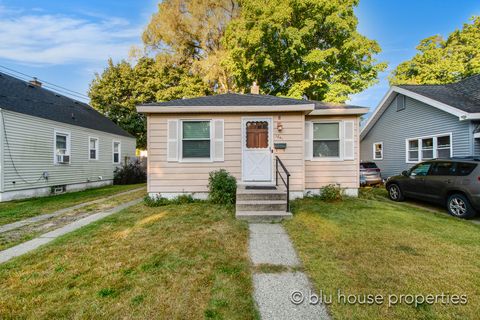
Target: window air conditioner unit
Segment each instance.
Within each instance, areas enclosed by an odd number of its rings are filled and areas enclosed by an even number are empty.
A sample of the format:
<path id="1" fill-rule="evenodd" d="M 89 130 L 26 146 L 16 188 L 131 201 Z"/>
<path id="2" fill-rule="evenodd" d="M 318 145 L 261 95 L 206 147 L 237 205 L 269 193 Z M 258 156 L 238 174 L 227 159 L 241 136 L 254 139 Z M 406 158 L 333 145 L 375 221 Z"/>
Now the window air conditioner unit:
<path id="1" fill-rule="evenodd" d="M 68 155 L 57 155 L 57 163 L 62 164 L 66 164 L 70 163 L 70 156 Z"/>

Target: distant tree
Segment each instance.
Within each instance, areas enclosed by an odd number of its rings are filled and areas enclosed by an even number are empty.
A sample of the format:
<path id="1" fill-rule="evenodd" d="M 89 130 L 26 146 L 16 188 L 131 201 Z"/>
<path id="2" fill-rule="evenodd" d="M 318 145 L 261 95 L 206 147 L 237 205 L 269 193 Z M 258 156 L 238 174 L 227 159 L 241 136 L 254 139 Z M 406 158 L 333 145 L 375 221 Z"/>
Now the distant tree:
<path id="1" fill-rule="evenodd" d="M 392 73 L 389 79 L 392 85 L 399 84 L 439 84 L 455 82 L 472 75 L 480 73 L 480 17 L 472 17 L 472 23 L 463 24 L 463 30 L 456 30 L 450 34 L 446 41 L 440 36 L 432 36 L 422 40 L 416 48 L 419 52 L 411 59 L 400 64 Z"/>
<path id="2" fill-rule="evenodd" d="M 254 80 L 259 84 L 263 93 L 301 98 L 302 97 L 333 102 L 344 102 L 351 94 L 358 93 L 376 82 L 378 73 L 386 68 L 386 63 L 377 63 L 373 56 L 381 51 L 378 43 L 359 34 L 357 30 L 358 21 L 354 13 L 354 7 L 358 4 L 358 0 L 241 0 L 241 15 L 232 21 L 228 27 L 224 40 L 228 55 L 226 64 L 235 80 L 235 84 L 245 92 Z"/>
<path id="3" fill-rule="evenodd" d="M 137 113 L 135 108 L 138 104 L 159 101 L 165 101 L 187 97 L 193 97 L 208 94 L 208 88 L 199 77 L 189 74 L 188 70 L 171 63 L 167 57 L 160 55 L 156 59 L 144 57 L 133 65 L 126 61 L 115 64 L 109 59 L 107 68 L 101 74 L 97 74 L 90 86 L 89 94 L 92 106 L 137 138 L 137 148 L 146 148 L 146 124 L 144 116 Z"/>

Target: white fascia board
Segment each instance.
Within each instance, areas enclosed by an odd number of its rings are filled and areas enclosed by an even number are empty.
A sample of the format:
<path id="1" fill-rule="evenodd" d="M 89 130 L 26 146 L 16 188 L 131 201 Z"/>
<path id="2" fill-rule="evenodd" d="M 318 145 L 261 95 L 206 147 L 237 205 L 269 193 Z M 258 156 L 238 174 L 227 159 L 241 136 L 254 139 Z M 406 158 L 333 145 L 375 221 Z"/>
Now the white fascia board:
<path id="1" fill-rule="evenodd" d="M 262 106 L 170 106 L 162 106 L 162 107 L 153 105 L 145 106 L 137 106 L 137 112 L 142 113 L 236 113 L 259 112 L 287 112 L 298 111 L 309 112 L 314 110 L 314 104 L 304 104 L 300 105 L 284 105 Z"/>
<path id="2" fill-rule="evenodd" d="M 346 108 L 340 108 L 336 109 L 332 108 L 333 109 L 320 109 L 314 110 L 308 114 L 311 115 L 361 115 L 365 114 L 369 112 L 369 108 L 350 108 L 352 109 Z"/>

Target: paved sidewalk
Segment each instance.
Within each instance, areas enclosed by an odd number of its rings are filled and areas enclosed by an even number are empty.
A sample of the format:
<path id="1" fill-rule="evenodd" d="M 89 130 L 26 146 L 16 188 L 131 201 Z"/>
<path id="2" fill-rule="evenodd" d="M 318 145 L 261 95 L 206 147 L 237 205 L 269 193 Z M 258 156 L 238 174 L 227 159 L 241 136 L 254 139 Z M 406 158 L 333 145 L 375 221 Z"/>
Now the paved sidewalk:
<path id="1" fill-rule="evenodd" d="M 254 298 L 258 306 L 261 318 L 265 320 L 273 319 L 278 320 L 312 319 L 319 320 L 330 319 L 325 306 L 321 304 L 312 304 L 308 303 L 308 296 L 310 292 L 314 292 L 313 287 L 304 273 L 295 270 L 300 268 L 300 263 L 293 246 L 285 230 L 281 224 L 249 224 L 250 233 L 249 246 L 249 253 L 254 266 L 268 265 L 282 266 L 291 271 L 276 273 L 256 273 L 253 275 L 254 289 Z M 301 292 L 306 300 L 302 303 L 296 304 L 292 302 L 292 294 L 295 292 Z M 295 296 L 294 300 L 299 297 Z"/>
<path id="2" fill-rule="evenodd" d="M 54 217 L 58 216 L 73 210 L 79 209 L 83 207 L 102 202 L 113 198 L 119 196 L 125 195 L 142 190 L 144 187 L 134 189 L 124 192 L 116 194 L 103 198 L 87 202 L 81 203 L 77 205 L 70 207 L 64 208 L 56 211 L 52 213 L 36 216 L 22 220 L 0 226 L 0 233 L 3 233 L 12 230 L 34 223 L 50 219 Z"/>
<path id="3" fill-rule="evenodd" d="M 93 222 L 104 218 L 120 211 L 128 207 L 132 206 L 141 202 L 144 198 L 140 198 L 123 204 L 106 211 L 97 213 L 76 221 L 65 226 L 49 232 L 29 241 L 23 243 L 7 249 L 0 252 L 0 264 L 13 258 L 24 254 L 34 250 L 43 245 L 52 241 L 58 237 L 76 230 Z"/>

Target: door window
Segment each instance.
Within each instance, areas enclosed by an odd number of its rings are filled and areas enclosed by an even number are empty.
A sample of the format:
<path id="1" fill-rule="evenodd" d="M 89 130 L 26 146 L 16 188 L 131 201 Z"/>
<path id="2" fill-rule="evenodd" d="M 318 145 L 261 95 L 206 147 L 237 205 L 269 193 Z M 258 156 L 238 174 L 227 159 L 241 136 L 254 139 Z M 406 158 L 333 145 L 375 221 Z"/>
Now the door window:
<path id="1" fill-rule="evenodd" d="M 451 176 L 455 175 L 455 163 L 451 162 L 437 162 L 432 165 L 432 168 L 430 172 L 430 175 L 437 176 Z"/>
<path id="2" fill-rule="evenodd" d="M 269 136 L 268 121 L 248 121 L 246 124 L 246 147 L 250 149 L 263 149 L 268 148 L 269 144 Z"/>
<path id="3" fill-rule="evenodd" d="M 422 163 L 417 165 L 411 169 L 410 174 L 412 176 L 426 176 L 428 173 L 430 169 L 431 165 L 431 163 Z"/>

